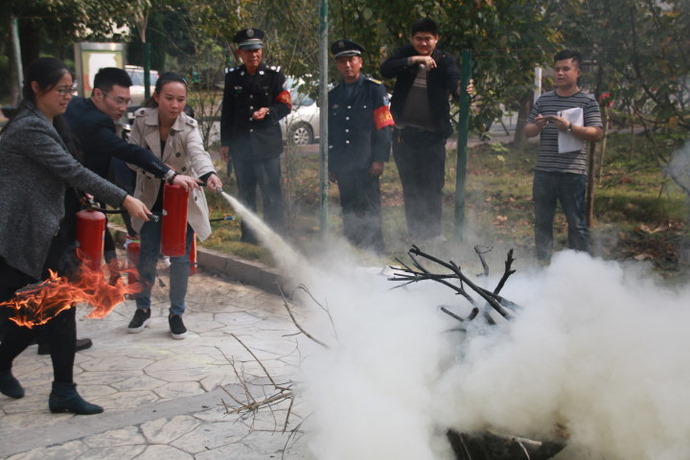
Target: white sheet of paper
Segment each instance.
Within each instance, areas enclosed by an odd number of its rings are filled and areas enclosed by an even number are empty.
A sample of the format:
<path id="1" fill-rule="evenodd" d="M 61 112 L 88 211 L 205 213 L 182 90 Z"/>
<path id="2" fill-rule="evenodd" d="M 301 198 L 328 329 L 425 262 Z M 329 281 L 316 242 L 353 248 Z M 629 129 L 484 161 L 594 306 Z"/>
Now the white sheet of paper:
<path id="1" fill-rule="evenodd" d="M 558 133 L 558 149 L 559 153 L 573 152 L 582 150 L 583 146 L 583 141 L 571 133 L 560 131 Z M 565 119 L 574 125 L 579 126 L 584 126 L 584 115 L 582 107 L 576 107 L 574 108 L 568 109 L 558 112 L 557 115 Z"/>

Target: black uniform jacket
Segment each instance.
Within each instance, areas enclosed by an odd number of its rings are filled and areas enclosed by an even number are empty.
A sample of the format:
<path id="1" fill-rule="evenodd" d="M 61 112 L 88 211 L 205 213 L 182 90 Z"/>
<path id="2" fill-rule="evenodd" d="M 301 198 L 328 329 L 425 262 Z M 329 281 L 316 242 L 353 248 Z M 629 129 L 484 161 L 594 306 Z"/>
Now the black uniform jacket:
<path id="1" fill-rule="evenodd" d="M 330 91 L 328 99 L 329 109 L 329 171 L 342 172 L 369 168 L 373 162 L 386 162 L 390 153 L 393 119 L 389 110 L 386 90 L 382 83 L 360 75 L 349 98 L 346 91 L 346 85 L 342 82 Z"/>
<path id="2" fill-rule="evenodd" d="M 129 143 L 120 137 L 116 135 L 114 121 L 96 107 L 90 99 L 75 97 L 70 101 L 64 117 L 72 132 L 77 136 L 77 144 L 83 155 L 83 161 L 84 165 L 104 178 L 108 178 L 108 171 L 113 157 L 138 166 L 159 178 L 163 177 L 170 168 L 149 151 L 137 145 Z"/>
<path id="3" fill-rule="evenodd" d="M 261 63 L 254 76 L 248 74 L 244 65 L 230 69 L 226 75 L 221 117 L 221 144 L 230 148 L 230 156 L 242 160 L 258 160 L 278 157 L 283 151 L 282 131 L 278 121 L 291 112 L 291 102 L 290 93 L 284 88 L 286 77 L 277 69 Z M 252 113 L 263 107 L 268 107 L 271 112 L 262 120 L 252 120 Z"/>
<path id="4" fill-rule="evenodd" d="M 460 75 L 455 59 L 449 54 L 436 48 L 432 53 L 432 58 L 436 61 L 437 67 L 429 71 L 427 82 L 427 91 L 432 112 L 434 119 L 437 123 L 437 130 L 446 139 L 451 133 L 449 97 L 455 94 Z M 384 78 L 396 78 L 391 104 L 391 109 L 394 119 L 398 118 L 404 110 L 406 99 L 411 89 L 417 74 L 418 64 L 408 65 L 408 58 L 418 54 L 412 45 L 408 44 L 396 51 L 392 56 L 382 63 L 380 71 Z"/>

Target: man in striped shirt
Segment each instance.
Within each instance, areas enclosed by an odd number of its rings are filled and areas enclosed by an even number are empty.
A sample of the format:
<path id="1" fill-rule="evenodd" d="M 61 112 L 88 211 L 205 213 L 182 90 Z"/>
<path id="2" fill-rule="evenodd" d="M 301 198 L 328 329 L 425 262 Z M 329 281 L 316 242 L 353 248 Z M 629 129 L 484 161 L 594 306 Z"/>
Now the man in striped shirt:
<path id="1" fill-rule="evenodd" d="M 578 51 L 564 50 L 554 56 L 555 90 L 543 94 L 534 104 L 524 129 L 527 137 L 540 136 L 541 142 L 535 170 L 533 186 L 533 197 L 535 208 L 535 233 L 536 255 L 539 261 L 548 263 L 551 256 L 553 236 L 553 223 L 557 204 L 559 201 L 568 221 L 568 248 L 589 252 L 589 231 L 586 220 L 585 200 L 587 183 L 588 157 L 585 142 L 596 142 L 602 138 L 602 120 L 597 101 L 593 95 L 583 93 L 578 85 L 581 69 L 582 57 Z"/>

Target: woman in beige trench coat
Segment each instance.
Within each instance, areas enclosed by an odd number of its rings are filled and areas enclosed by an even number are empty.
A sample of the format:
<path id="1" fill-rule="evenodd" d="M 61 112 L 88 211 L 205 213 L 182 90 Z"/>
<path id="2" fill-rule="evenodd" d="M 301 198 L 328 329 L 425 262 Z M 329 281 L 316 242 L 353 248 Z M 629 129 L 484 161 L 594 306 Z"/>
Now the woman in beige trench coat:
<path id="1" fill-rule="evenodd" d="M 182 112 L 186 104 L 187 87 L 184 77 L 168 71 L 160 76 L 148 107 L 137 110 L 130 141 L 148 149 L 178 173 L 190 175 L 207 185 L 210 190 L 221 190 L 222 184 L 216 173 L 209 154 L 204 149 L 196 121 Z M 189 272 L 189 253 L 194 234 L 202 241 L 211 234 L 207 203 L 202 189 L 191 189 L 188 204 L 186 255 L 170 258 L 170 305 L 168 318 L 171 334 L 174 339 L 182 339 L 188 334 L 182 319 L 185 308 L 185 301 Z M 137 267 L 144 286 L 142 291 L 136 296 L 136 311 L 128 327 L 130 333 L 139 333 L 150 323 L 151 289 L 156 276 L 156 266 L 160 250 L 161 222 L 132 219 L 133 228 L 140 234 L 141 250 Z M 147 205 L 155 213 L 162 213 L 163 183 L 158 179 L 138 169 L 134 195 Z"/>

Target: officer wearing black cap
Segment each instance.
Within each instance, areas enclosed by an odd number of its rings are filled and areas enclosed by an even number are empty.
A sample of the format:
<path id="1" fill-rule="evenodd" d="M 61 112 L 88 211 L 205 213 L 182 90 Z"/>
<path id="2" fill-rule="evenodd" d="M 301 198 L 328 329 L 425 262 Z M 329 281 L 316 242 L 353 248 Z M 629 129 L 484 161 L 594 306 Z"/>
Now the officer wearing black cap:
<path id="1" fill-rule="evenodd" d="M 279 121 L 291 111 L 290 93 L 285 88 L 286 77 L 275 67 L 266 66 L 263 62 L 264 31 L 254 28 L 248 28 L 238 31 L 233 40 L 237 46 L 237 53 L 243 64 L 228 70 L 226 74 L 221 116 L 221 157 L 229 162 L 228 170 L 234 169 L 237 181 L 240 200 L 251 210 L 257 211 L 257 185 L 261 191 L 263 200 L 264 220 L 278 233 L 284 229 L 284 206 L 281 188 L 280 156 L 283 150 L 282 132 Z M 257 243 L 256 235 L 242 223 L 242 242 Z"/>
<path id="2" fill-rule="evenodd" d="M 385 250 L 381 225 L 381 212 L 379 179 L 390 153 L 393 119 L 389 110 L 386 90 L 382 83 L 361 75 L 363 46 L 349 40 L 338 40 L 332 44 L 331 51 L 336 61 L 336 67 L 343 80 L 329 92 L 329 177 L 338 183 L 343 219 L 344 236 L 354 245 L 379 252 Z"/>

